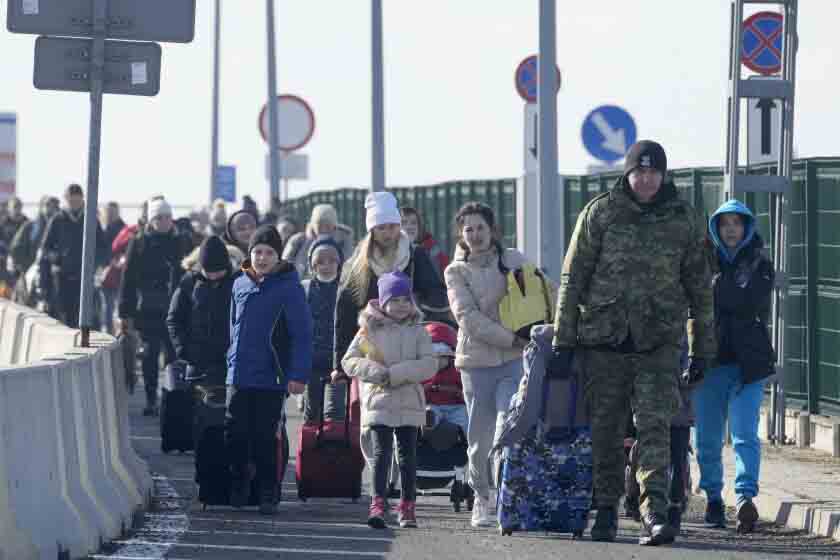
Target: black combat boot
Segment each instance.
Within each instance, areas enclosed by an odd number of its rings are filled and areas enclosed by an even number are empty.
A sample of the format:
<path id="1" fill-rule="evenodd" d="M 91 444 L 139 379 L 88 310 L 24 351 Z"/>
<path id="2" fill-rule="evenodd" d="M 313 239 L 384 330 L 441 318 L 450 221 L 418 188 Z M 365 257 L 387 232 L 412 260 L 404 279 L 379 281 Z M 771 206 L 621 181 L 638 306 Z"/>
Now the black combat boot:
<path id="1" fill-rule="evenodd" d="M 618 526 L 617 507 L 599 507 L 597 510 L 595 521 L 590 531 L 591 540 L 598 542 L 613 542 L 616 538 Z"/>
<path id="2" fill-rule="evenodd" d="M 675 539 L 675 534 L 673 529 L 669 524 L 666 517 L 657 513 L 645 513 L 641 518 L 642 525 L 639 540 L 639 544 L 645 546 L 656 546 L 673 543 Z"/>
<path id="3" fill-rule="evenodd" d="M 758 520 L 759 516 L 757 509 L 751 499 L 747 498 L 740 502 L 737 508 L 737 515 L 736 532 L 742 534 L 750 533 L 754 531 L 755 525 Z"/>
<path id="4" fill-rule="evenodd" d="M 711 528 L 715 528 L 726 529 L 726 524 L 725 507 L 722 500 L 708 501 L 704 519 L 706 527 Z"/>

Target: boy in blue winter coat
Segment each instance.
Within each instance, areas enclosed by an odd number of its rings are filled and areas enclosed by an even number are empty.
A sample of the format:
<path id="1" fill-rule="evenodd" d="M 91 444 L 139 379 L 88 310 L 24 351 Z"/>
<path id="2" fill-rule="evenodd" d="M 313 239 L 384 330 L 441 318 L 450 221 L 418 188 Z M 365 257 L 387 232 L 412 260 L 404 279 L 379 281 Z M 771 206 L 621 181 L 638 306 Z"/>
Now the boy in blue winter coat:
<path id="1" fill-rule="evenodd" d="M 752 532 L 759 515 L 753 501 L 758 492 L 760 457 L 760 441 L 758 437 L 759 412 L 765 380 L 774 373 L 775 356 L 767 325 L 774 279 L 774 266 L 763 250 L 763 243 L 755 227 L 755 219 L 750 209 L 736 200 L 730 200 L 721 206 L 709 220 L 709 233 L 715 249 L 713 285 L 714 292 L 716 333 L 718 340 L 718 366 L 707 373 L 703 382 L 695 393 L 697 451 L 701 477 L 700 486 L 707 494 L 708 505 L 705 518 L 707 526 L 722 528 L 726 526 L 725 509 L 721 494 L 723 486 L 723 470 L 721 458 L 725 421 L 728 416 L 736 462 L 735 492 L 737 497 L 737 531 L 743 533 Z"/>
<path id="2" fill-rule="evenodd" d="M 277 472 L 276 429 L 281 416 L 286 393 L 299 394 L 304 391 L 312 365 L 312 321 L 305 295 L 294 266 L 280 260 L 284 243 L 273 226 L 261 226 L 252 236 L 249 245 L 249 259 L 243 262 L 243 272 L 234 282 L 231 306 L 230 347 L 228 351 L 226 444 L 232 472 L 231 506 L 241 507 L 247 503 L 250 490 L 249 461 L 255 463 L 260 492 L 260 513 L 271 515 L 276 510 Z"/>

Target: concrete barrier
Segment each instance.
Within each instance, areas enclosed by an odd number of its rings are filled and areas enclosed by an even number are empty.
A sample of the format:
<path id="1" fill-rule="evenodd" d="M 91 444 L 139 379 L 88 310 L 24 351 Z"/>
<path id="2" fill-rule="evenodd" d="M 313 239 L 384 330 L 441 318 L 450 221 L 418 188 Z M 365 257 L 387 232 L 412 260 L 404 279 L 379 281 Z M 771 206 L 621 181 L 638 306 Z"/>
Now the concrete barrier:
<path id="1" fill-rule="evenodd" d="M 104 542 L 120 536 L 130 527 L 134 514 L 147 505 L 152 482 L 145 464 L 134 453 L 129 440 L 127 400 L 120 345 L 111 337 L 94 333 L 91 348 L 75 348 L 79 332 L 62 326 L 52 319 L 22 307 L 2 302 L 0 306 L 0 560 L 13 560 L 80 558 L 96 551 Z"/>

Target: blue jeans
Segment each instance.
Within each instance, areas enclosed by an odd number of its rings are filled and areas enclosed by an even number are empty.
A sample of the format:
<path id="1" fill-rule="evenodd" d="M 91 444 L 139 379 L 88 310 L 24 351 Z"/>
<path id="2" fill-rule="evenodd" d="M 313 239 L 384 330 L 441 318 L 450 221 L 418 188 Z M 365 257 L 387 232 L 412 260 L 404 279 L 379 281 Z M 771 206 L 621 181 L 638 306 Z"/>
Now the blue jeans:
<path id="1" fill-rule="evenodd" d="M 465 436 L 466 436 L 468 428 L 468 418 L 466 405 L 456 404 L 452 405 L 430 405 L 430 408 L 434 414 L 434 426 L 436 426 L 444 419 L 451 423 L 461 427 Z"/>
<path id="2" fill-rule="evenodd" d="M 698 463 L 700 470 L 700 486 L 706 493 L 709 501 L 721 500 L 723 485 L 722 449 L 724 442 L 724 428 L 727 415 L 736 459 L 735 491 L 739 501 L 758 495 L 761 450 L 758 434 L 759 413 L 763 396 L 764 380 L 745 385 L 741 383 L 741 368 L 736 365 L 726 365 L 711 370 L 693 396 L 696 415 L 695 431 Z"/>

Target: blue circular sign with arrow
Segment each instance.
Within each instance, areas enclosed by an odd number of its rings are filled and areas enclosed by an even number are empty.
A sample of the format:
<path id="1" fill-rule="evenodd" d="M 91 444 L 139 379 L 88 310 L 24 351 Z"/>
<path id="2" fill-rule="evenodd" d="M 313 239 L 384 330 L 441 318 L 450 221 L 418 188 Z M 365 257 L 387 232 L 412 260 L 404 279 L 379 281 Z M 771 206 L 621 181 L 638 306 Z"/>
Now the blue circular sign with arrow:
<path id="1" fill-rule="evenodd" d="M 590 112 L 584 120 L 582 127 L 581 134 L 584 145 L 589 153 L 597 159 L 610 163 L 614 162 L 623 158 L 630 146 L 636 142 L 637 134 L 636 124 L 628 112 L 620 107 L 612 105 L 603 105 Z"/>
<path id="2" fill-rule="evenodd" d="M 754 14 L 743 22 L 743 36 L 741 56 L 742 65 L 762 75 L 770 75 L 777 74 L 781 69 L 782 61 L 782 37 L 784 29 L 784 18 L 780 13 L 766 11 Z"/>

